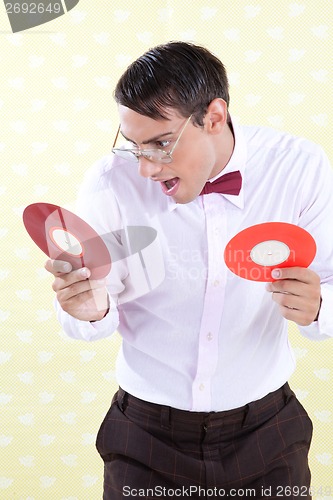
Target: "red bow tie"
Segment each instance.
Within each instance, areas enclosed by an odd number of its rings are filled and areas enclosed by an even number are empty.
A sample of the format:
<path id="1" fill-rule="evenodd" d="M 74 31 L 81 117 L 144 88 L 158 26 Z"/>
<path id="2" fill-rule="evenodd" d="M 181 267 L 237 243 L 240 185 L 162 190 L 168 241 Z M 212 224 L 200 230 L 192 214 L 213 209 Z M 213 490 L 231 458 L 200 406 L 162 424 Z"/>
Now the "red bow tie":
<path id="1" fill-rule="evenodd" d="M 242 183 L 242 177 L 240 171 L 235 171 L 223 175 L 216 180 L 212 182 L 207 181 L 200 195 L 207 194 L 214 192 L 225 194 L 238 195 L 241 189 Z"/>

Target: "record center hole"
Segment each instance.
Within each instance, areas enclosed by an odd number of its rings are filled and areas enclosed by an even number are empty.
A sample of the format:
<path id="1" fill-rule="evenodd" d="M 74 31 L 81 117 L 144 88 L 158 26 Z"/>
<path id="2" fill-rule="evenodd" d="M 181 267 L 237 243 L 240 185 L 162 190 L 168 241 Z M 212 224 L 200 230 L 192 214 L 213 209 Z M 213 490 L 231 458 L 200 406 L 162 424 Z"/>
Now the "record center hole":
<path id="1" fill-rule="evenodd" d="M 63 251 L 70 254 L 75 256 L 79 256 L 82 254 L 83 250 L 82 246 L 77 238 L 73 235 L 67 231 L 62 229 L 54 229 L 51 234 L 51 236 L 55 244 Z"/>
<path id="2" fill-rule="evenodd" d="M 287 260 L 290 254 L 290 250 L 288 246 L 284 243 L 280 241 L 276 240 L 268 240 L 262 242 L 258 244 L 253 247 L 250 253 L 251 260 L 257 264 L 265 266 L 275 266 Z"/>

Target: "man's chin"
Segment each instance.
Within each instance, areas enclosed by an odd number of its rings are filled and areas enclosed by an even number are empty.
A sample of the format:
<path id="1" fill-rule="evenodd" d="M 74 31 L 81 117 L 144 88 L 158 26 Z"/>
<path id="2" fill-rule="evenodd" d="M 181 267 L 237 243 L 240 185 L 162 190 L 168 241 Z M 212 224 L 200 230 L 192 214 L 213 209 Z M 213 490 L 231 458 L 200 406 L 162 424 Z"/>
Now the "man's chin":
<path id="1" fill-rule="evenodd" d="M 193 201 L 197 198 L 197 195 L 193 195 L 184 195 L 183 196 L 179 195 L 172 197 L 173 201 L 178 204 L 187 204 Z"/>

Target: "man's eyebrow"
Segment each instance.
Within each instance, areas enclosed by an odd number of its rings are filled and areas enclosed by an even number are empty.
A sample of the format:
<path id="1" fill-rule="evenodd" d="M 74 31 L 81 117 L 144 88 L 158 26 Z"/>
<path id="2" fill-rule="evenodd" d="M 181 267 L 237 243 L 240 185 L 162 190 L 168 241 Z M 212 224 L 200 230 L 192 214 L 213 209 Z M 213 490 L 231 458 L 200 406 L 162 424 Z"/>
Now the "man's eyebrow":
<path id="1" fill-rule="evenodd" d="M 142 144 L 148 144 L 156 141 L 166 136 L 171 135 L 174 133 L 170 131 L 153 137 L 147 140 L 142 142 Z M 133 143 L 133 144 L 137 144 L 132 140 L 128 138 L 120 131 L 121 134 L 124 138 L 126 140 Z"/>

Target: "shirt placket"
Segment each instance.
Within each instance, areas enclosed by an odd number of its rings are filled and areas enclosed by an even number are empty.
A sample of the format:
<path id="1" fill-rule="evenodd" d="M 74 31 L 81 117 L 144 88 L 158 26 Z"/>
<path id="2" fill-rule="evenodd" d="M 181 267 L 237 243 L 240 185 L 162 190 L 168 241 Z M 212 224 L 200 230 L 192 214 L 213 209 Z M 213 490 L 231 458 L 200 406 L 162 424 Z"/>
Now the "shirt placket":
<path id="1" fill-rule="evenodd" d="M 212 378 L 216 370 L 218 359 L 218 342 L 221 317 L 224 305 L 225 288 L 226 280 L 226 269 L 223 259 L 223 251 L 226 240 L 226 216 L 224 204 L 225 200 L 219 195 L 213 194 L 204 197 L 203 202 L 206 218 L 207 246 L 208 251 L 207 260 L 207 281 L 204 299 L 202 319 L 200 327 L 198 353 L 197 370 L 192 389 L 192 409 L 195 411 L 206 411 L 212 407 Z"/>

